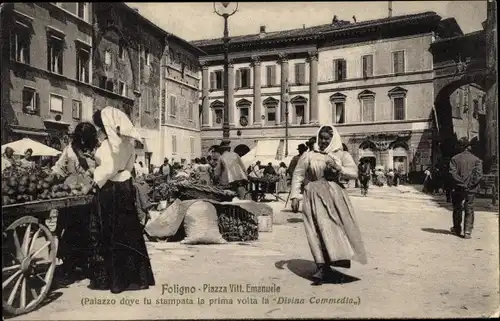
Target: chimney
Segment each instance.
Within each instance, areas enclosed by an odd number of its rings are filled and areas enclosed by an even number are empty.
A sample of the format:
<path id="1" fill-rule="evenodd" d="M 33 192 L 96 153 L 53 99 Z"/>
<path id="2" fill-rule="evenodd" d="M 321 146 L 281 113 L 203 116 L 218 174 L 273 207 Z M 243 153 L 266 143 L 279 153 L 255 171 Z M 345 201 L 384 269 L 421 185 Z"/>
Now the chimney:
<path id="1" fill-rule="evenodd" d="M 355 24 L 357 21 L 357 20 L 354 14 L 352 17 L 352 18 Z"/>
<path id="2" fill-rule="evenodd" d="M 336 15 L 335 14 L 332 20 L 332 25 L 337 23 L 338 21 L 338 19 Z"/>
<path id="3" fill-rule="evenodd" d="M 266 33 L 266 26 L 260 26 L 260 36 L 264 36 Z"/>
<path id="4" fill-rule="evenodd" d="M 303 29 L 305 29 L 305 24 L 303 24 Z"/>
<path id="5" fill-rule="evenodd" d="M 388 17 L 391 18 L 392 16 L 392 1 L 388 1 Z"/>

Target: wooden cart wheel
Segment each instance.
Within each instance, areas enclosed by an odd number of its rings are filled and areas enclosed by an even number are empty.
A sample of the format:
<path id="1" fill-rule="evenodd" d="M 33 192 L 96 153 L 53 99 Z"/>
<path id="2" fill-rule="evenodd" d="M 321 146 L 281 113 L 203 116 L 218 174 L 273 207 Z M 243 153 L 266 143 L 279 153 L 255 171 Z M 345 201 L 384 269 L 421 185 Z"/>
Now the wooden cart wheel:
<path id="1" fill-rule="evenodd" d="M 56 265 L 56 258 L 57 246 L 51 232 L 34 217 L 22 217 L 11 224 L 3 233 L 3 247 L 2 254 L 3 258 L 2 277 L 2 303 L 4 311 L 14 315 L 24 314 L 33 310 L 44 300 L 50 288 L 53 278 Z"/>

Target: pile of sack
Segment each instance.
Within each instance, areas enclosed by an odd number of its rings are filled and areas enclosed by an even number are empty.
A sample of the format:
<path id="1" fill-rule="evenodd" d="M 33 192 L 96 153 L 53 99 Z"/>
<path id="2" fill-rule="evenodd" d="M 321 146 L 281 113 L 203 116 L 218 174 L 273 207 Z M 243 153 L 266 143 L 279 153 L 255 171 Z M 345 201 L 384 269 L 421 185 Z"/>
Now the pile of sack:
<path id="1" fill-rule="evenodd" d="M 269 206 L 262 204 L 253 205 L 248 202 L 219 202 L 211 200 L 189 200 L 183 201 L 177 200 L 166 209 L 159 211 L 150 211 L 150 218 L 145 227 L 145 233 L 149 240 L 153 241 L 158 240 L 176 241 L 182 239 L 181 243 L 188 244 L 220 244 L 228 242 L 241 241 L 252 241 L 258 239 L 259 225 L 258 215 L 268 215 L 272 210 Z M 260 208 L 255 209 L 256 205 Z"/>

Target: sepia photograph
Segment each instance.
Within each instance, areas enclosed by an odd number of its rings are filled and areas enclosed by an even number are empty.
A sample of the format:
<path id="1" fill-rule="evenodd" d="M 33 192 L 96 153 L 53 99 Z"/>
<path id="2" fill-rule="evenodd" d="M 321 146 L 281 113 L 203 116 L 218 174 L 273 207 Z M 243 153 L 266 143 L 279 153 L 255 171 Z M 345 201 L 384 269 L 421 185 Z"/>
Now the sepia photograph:
<path id="1" fill-rule="evenodd" d="M 441 318 L 500 318 L 500 297 L 497 48 L 497 3 L 493 0 L 446 1 L 130 2 L 0 2 L 2 245 L 2 314 L 4 320 L 342 319 Z"/>

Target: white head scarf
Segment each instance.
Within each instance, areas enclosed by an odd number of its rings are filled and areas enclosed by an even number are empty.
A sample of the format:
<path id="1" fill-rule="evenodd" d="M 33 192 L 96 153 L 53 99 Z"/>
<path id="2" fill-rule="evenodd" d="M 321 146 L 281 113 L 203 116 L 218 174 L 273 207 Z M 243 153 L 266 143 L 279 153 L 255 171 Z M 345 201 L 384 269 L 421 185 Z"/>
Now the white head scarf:
<path id="1" fill-rule="evenodd" d="M 122 111 L 114 107 L 108 106 L 101 110 L 101 116 L 105 131 L 108 137 L 108 141 L 110 145 L 112 152 L 117 153 L 120 145 L 123 141 L 127 141 L 131 144 L 134 144 L 134 140 L 141 140 L 141 136 L 137 129 L 136 129 L 127 115 Z"/>
<path id="2" fill-rule="evenodd" d="M 342 141 L 340 135 L 336 129 L 336 128 L 330 125 L 324 125 L 322 126 L 321 126 L 317 133 L 316 138 L 316 142 L 314 146 L 314 150 L 316 151 L 320 151 L 319 144 L 319 136 L 323 129 L 328 127 L 331 128 L 333 133 L 331 141 L 327 148 L 323 151 L 321 151 L 321 152 L 329 154 L 343 149 Z"/>

